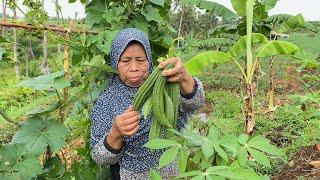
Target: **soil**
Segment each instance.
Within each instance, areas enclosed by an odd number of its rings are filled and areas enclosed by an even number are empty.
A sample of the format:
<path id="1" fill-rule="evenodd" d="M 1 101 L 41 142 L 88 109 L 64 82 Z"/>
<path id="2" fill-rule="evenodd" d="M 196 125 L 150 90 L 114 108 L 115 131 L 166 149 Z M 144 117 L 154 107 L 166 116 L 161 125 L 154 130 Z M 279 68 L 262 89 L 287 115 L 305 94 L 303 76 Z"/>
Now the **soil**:
<path id="1" fill-rule="evenodd" d="M 312 161 L 320 161 L 320 154 L 317 150 L 315 146 L 310 146 L 312 147 L 306 147 L 299 150 L 293 157 L 294 158 L 289 161 L 289 165 L 288 165 L 284 167 L 276 174 L 271 178 L 274 180 L 285 180 L 304 179 L 309 180 L 320 179 L 320 168 L 315 168 L 310 165 L 311 160 Z"/>

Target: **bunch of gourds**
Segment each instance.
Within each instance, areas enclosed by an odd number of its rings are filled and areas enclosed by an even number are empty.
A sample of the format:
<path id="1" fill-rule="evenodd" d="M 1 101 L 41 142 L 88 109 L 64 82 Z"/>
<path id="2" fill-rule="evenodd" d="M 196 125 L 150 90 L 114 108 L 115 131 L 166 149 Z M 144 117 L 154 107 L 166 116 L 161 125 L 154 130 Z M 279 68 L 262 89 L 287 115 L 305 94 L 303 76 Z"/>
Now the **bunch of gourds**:
<path id="1" fill-rule="evenodd" d="M 180 94 L 180 89 L 178 83 L 167 82 L 167 77 L 161 76 L 162 69 L 156 67 L 146 80 L 139 88 L 134 98 L 133 103 L 133 108 L 137 110 L 142 109 L 143 113 L 145 117 L 153 113 L 154 116 L 149 134 L 149 140 L 161 137 L 161 129 L 165 130 L 175 128 L 177 122 L 179 110 Z M 175 65 L 169 63 L 163 70 L 170 69 Z M 169 135 L 167 133 L 163 135 Z"/>

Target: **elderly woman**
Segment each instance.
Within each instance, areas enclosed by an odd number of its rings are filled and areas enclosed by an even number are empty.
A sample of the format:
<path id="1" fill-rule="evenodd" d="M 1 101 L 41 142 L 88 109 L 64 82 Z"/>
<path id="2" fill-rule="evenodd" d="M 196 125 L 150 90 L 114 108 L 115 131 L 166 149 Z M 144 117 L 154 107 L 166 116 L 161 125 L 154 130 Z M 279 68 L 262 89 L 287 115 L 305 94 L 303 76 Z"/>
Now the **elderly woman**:
<path id="1" fill-rule="evenodd" d="M 119 72 L 118 76 L 114 75 L 110 77 L 108 88 L 100 94 L 90 115 L 92 122 L 92 132 L 90 141 L 91 155 L 94 161 L 101 165 L 106 164 L 111 165 L 119 163 L 120 167 L 120 175 L 121 179 L 150 179 L 149 170 L 157 167 L 162 151 L 151 151 L 143 146 L 148 140 L 148 136 L 151 126 L 152 116 L 144 119 L 139 112 L 132 108 L 132 103 L 139 86 L 144 82 L 152 71 L 153 63 L 152 64 L 151 50 L 148 38 L 144 33 L 137 29 L 129 28 L 121 31 L 116 35 L 112 43 L 110 54 L 110 59 L 112 67 Z M 167 81 L 179 83 L 181 89 L 179 116 L 176 129 L 181 130 L 187 122 L 187 117 L 204 104 L 204 93 L 202 84 L 198 79 L 194 78 L 187 73 L 180 58 L 171 58 L 157 65 L 159 68 L 163 68 L 169 63 L 176 65 L 171 69 L 163 71 L 162 75 L 167 77 Z M 176 163 L 173 163 L 168 166 L 159 170 L 164 179 L 178 175 L 178 169 Z"/>

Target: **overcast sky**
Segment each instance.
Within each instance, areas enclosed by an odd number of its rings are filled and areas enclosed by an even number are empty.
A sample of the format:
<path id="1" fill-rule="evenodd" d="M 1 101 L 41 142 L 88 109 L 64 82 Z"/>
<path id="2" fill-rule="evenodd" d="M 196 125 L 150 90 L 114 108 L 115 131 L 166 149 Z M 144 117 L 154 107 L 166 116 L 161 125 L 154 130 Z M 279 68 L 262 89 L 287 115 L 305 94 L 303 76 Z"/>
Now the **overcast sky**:
<path id="1" fill-rule="evenodd" d="M 320 21 L 320 0 L 279 0 L 275 8 L 270 11 L 270 15 L 282 13 L 290 14 L 295 15 L 299 13 L 303 13 L 302 14 L 306 19 L 307 20 L 313 20 Z M 67 0 L 59 0 L 62 8 L 62 12 L 64 17 L 69 17 L 74 18 L 76 12 L 78 13 L 77 17 L 84 17 L 85 15 L 84 11 L 84 7 L 80 2 L 80 0 L 76 0 L 78 2 L 69 4 Z M 49 16 L 55 16 L 55 10 L 53 0 L 45 0 L 45 8 L 46 10 L 49 14 Z M 227 7 L 231 9 L 232 9 L 232 4 L 231 6 L 230 0 L 211 0 L 226 6 Z M 22 16 L 22 14 L 18 12 L 18 16 Z M 21 0 L 17 0 L 20 2 L 21 4 Z"/>

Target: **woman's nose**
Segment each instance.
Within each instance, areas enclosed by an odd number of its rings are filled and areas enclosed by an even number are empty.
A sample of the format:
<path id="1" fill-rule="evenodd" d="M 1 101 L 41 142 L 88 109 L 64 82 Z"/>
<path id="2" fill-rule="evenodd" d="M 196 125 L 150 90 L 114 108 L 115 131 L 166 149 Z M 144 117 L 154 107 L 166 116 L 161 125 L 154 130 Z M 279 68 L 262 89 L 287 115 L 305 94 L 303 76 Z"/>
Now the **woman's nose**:
<path id="1" fill-rule="evenodd" d="M 129 65 L 130 71 L 136 71 L 140 68 L 138 68 L 138 64 L 136 60 L 132 60 Z"/>

